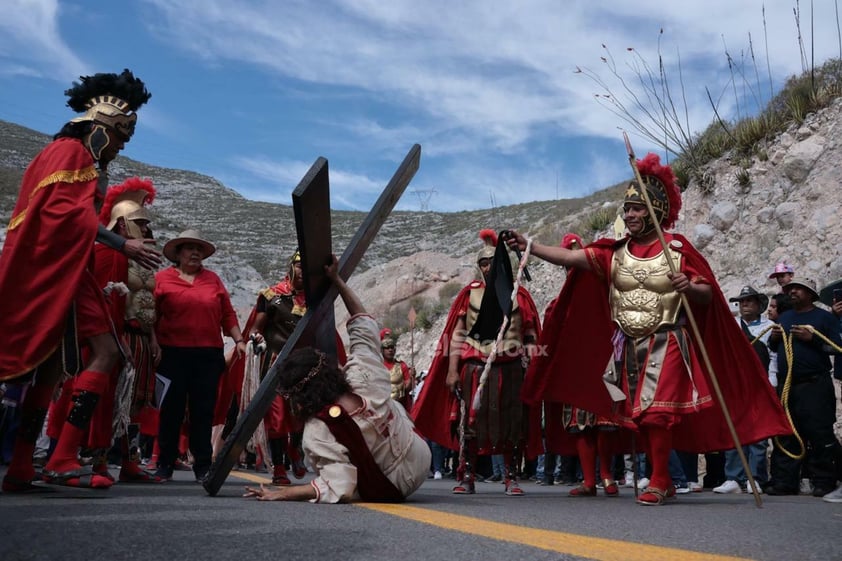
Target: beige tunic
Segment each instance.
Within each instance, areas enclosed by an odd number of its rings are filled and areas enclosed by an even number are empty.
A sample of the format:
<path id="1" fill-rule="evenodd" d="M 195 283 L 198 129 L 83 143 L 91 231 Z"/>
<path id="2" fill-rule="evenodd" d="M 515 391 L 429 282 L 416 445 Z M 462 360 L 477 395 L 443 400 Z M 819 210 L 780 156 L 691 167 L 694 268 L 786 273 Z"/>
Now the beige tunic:
<path id="1" fill-rule="evenodd" d="M 362 398 L 364 406 L 350 414 L 359 427 L 375 461 L 389 480 L 398 488 L 405 497 L 417 490 L 426 479 L 430 469 L 431 453 L 428 445 L 414 430 L 414 426 L 403 407 L 391 398 L 390 372 L 382 364 L 378 327 L 373 318 L 367 315 L 356 315 L 349 320 L 347 326 L 350 342 L 349 354 L 346 366 L 346 376 L 354 393 Z M 338 443 L 324 422 L 314 417 L 305 423 L 303 438 L 303 448 L 317 475 L 311 483 L 318 493 L 311 502 L 334 503 L 358 500 L 356 468 L 350 461 L 347 448 Z"/>

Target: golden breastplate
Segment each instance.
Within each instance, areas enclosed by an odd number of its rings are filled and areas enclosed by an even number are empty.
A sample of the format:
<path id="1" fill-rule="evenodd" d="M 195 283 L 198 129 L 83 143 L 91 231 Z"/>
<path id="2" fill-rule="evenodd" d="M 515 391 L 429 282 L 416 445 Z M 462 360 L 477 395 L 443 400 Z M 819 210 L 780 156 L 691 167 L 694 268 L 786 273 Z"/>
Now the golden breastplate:
<path id="1" fill-rule="evenodd" d="M 668 275 L 670 269 L 663 252 L 652 258 L 639 258 L 632 255 L 625 244 L 614 252 L 611 271 L 611 285 L 609 296 L 613 319 L 626 334 L 634 338 L 641 338 L 652 334 L 662 325 L 675 324 L 678 320 L 681 302 L 679 293 L 674 291 Z M 681 254 L 675 251 L 670 251 L 676 269 L 680 270 Z"/>
<path id="2" fill-rule="evenodd" d="M 522 347 L 522 336 L 523 328 L 521 315 L 517 300 L 515 300 L 510 323 L 501 343 L 501 347 L 496 350 L 498 355 L 505 354 L 511 356 L 519 355 Z M 475 288 L 470 291 L 468 310 L 466 316 L 466 331 L 470 332 L 479 314 L 485 288 Z M 490 355 L 496 339 L 496 332 L 495 337 L 482 341 L 467 337 L 465 342 L 486 356 Z"/>
<path id="3" fill-rule="evenodd" d="M 155 308 L 153 294 L 155 286 L 154 272 L 141 267 L 133 262 L 130 262 L 128 272 L 127 285 L 129 292 L 126 303 L 126 320 L 136 320 L 144 331 L 150 332 L 155 322 Z"/>
<path id="4" fill-rule="evenodd" d="M 391 395 L 391 399 L 399 400 L 403 398 L 405 394 L 405 383 L 403 373 L 400 362 L 396 362 L 392 367 L 390 371 Z"/>

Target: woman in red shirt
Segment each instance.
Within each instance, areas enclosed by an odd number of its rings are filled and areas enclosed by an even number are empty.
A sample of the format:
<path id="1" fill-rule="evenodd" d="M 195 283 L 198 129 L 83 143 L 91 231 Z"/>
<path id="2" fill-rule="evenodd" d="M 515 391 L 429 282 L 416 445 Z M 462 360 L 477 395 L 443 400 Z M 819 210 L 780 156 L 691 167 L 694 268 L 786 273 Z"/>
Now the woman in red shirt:
<path id="1" fill-rule="evenodd" d="M 193 470 L 198 482 L 207 474 L 212 461 L 211 430 L 219 377 L 225 368 L 222 333 L 230 335 L 235 340 L 237 353 L 245 353 L 245 343 L 227 291 L 219 277 L 211 271 L 203 267 L 203 260 L 213 254 L 216 248 L 195 230 L 186 230 L 163 247 L 163 254 L 175 265 L 156 274 L 155 300 L 156 306 L 156 335 L 163 355 L 157 373 L 170 381 L 161 405 L 158 441 L 160 449 L 157 476 L 170 480 L 178 453 L 179 430 L 184 419 L 186 404 L 189 411 L 189 443 L 194 459 Z"/>

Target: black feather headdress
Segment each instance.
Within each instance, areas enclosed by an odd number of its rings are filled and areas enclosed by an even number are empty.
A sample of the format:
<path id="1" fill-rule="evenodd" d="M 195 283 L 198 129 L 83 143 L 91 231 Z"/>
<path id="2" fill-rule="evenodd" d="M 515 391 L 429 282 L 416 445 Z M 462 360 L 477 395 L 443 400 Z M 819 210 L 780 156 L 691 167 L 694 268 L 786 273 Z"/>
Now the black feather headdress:
<path id="1" fill-rule="evenodd" d="M 76 112 L 84 112 L 91 107 L 91 101 L 101 96 L 114 96 L 126 103 L 125 111 L 135 111 L 152 97 L 142 81 L 134 76 L 130 70 L 125 69 L 121 74 L 109 73 L 98 73 L 91 76 L 80 76 L 80 82 L 74 82 L 72 87 L 64 92 L 68 98 L 67 105 Z"/>

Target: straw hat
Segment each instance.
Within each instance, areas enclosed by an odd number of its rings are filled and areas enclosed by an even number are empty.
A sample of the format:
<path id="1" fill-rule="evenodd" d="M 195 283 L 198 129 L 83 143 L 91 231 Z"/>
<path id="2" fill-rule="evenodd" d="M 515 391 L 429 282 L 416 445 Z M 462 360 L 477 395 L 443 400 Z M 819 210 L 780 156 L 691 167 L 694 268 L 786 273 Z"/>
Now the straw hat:
<path id="1" fill-rule="evenodd" d="M 177 237 L 167 242 L 163 248 L 163 253 L 166 258 L 173 262 L 178 262 L 177 251 L 178 246 L 187 243 L 195 243 L 202 247 L 203 253 L 203 259 L 211 256 L 216 250 L 215 246 L 211 243 L 203 238 L 201 233 L 197 230 L 193 229 L 188 229 L 179 234 Z"/>
<path id="2" fill-rule="evenodd" d="M 790 288 L 794 286 L 799 286 L 805 288 L 810 291 L 813 295 L 813 301 L 818 300 L 820 296 L 817 290 L 817 286 L 814 280 L 809 278 L 794 278 L 787 284 L 783 285 L 782 289 L 785 291 Z"/>

